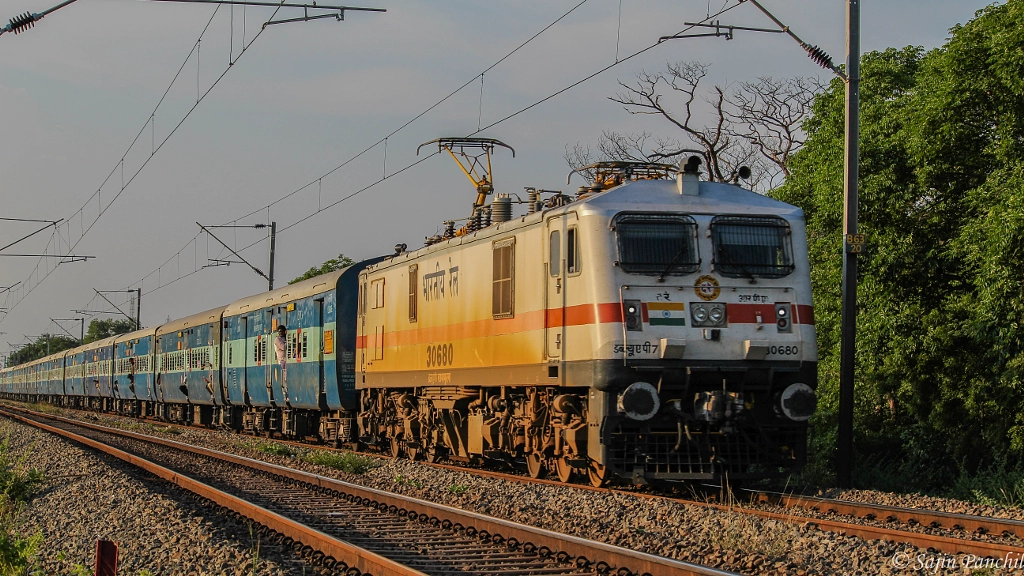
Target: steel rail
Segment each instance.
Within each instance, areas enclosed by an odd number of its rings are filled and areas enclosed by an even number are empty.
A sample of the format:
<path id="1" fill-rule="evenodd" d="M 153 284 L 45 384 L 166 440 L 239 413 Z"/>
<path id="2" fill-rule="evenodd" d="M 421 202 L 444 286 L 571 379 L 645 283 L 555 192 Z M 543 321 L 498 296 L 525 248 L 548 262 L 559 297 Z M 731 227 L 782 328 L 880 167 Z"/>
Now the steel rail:
<path id="1" fill-rule="evenodd" d="M 459 471 L 526 484 L 556 485 L 598 492 L 626 494 L 648 499 L 663 499 L 687 505 L 707 507 L 731 512 L 754 515 L 769 519 L 812 526 L 824 531 L 868 539 L 905 543 L 950 554 L 962 553 L 985 557 L 1004 557 L 1008 554 L 1024 556 L 1024 548 L 999 543 L 964 539 L 800 515 L 767 511 L 736 505 L 719 504 L 655 494 L 569 483 L 545 479 L 536 479 L 514 474 L 447 464 L 420 462 L 428 466 Z M 926 526 L 950 529 L 961 528 L 970 532 L 1020 535 L 1024 534 L 1024 521 L 932 511 L 780 494 L 765 493 L 760 494 L 778 499 L 777 505 L 789 508 L 805 508 L 879 521 L 898 521 L 908 524 L 917 523 Z M 286 440 L 274 441 L 308 448 L 308 444 Z"/>
<path id="2" fill-rule="evenodd" d="M 336 560 L 343 560 L 347 565 L 375 575 L 422 576 L 426 575 L 389 559 L 309 527 L 152 462 L 92 439 L 11 412 L 0 408 L 0 414 L 32 426 L 77 442 L 115 457 L 215 503 L 243 515 L 268 528 L 309 546 Z M 74 425 L 92 429 L 92 425 L 71 421 Z M 64 419 L 47 415 L 46 417 L 59 421 Z"/>
<path id="3" fill-rule="evenodd" d="M 754 498 L 760 502 L 765 502 L 790 508 L 803 508 L 822 513 L 830 513 L 869 519 L 877 519 L 941 528 L 959 529 L 970 532 L 1014 535 L 1020 537 L 1024 537 L 1024 521 L 923 509 L 917 509 L 836 499 L 805 496 L 762 491 L 755 491 Z"/>
<path id="4" fill-rule="evenodd" d="M 911 544 L 921 548 L 931 548 L 949 554 L 964 553 L 984 557 L 1003 557 L 1007 554 L 1024 557 L 1024 548 L 992 542 L 962 539 L 820 518 L 760 510 L 738 505 L 726 505 L 611 488 L 600 488 L 582 484 L 568 484 L 553 480 L 535 479 L 506 473 L 441 464 L 429 464 L 447 469 L 460 470 L 521 483 L 569 486 L 574 488 L 592 491 L 626 494 L 642 498 L 668 500 L 682 504 L 712 508 L 724 511 L 760 516 L 769 519 L 812 526 L 825 531 L 869 539 Z M 871 519 L 872 515 L 882 520 L 894 519 L 910 524 L 915 520 L 922 525 L 947 528 L 960 528 L 970 531 L 981 532 L 1021 534 L 1016 530 L 1024 530 L 1024 522 L 1013 520 L 864 504 L 834 500 L 787 496 L 790 504 L 778 503 L 788 508 L 811 508 L 817 499 L 824 511 Z M 797 502 L 801 500 L 809 505 L 800 506 Z M 948 521 L 936 526 L 940 519 Z"/>
<path id="5" fill-rule="evenodd" d="M 589 562 L 603 562 L 608 565 L 612 573 L 624 569 L 634 574 L 662 575 L 736 576 L 735 573 L 645 553 L 489 516 L 407 496 L 388 492 L 236 455 L 156 437 L 4 405 L 0 413 L 6 415 L 12 410 L 105 433 L 160 445 L 280 476 L 318 488 L 363 499 L 374 506 L 407 510 L 409 514 L 425 515 L 439 521 L 447 520 L 486 535 L 497 541 L 516 541 L 520 543 L 531 543 L 539 550 L 548 550 L 552 554 L 565 554 L 572 558 Z M 85 443 L 109 453 L 118 452 L 132 459 L 154 465 L 144 460 L 98 442 L 35 421 L 15 414 L 9 414 L 18 420 L 53 431 L 66 437 L 82 438 Z M 172 478 L 181 478 L 179 474 L 168 471 Z M 306 542 L 300 537 L 287 534 L 295 540 Z M 397 572 L 394 574 L 421 574 L 418 572 Z M 295 526 L 306 528 L 289 520 Z"/>

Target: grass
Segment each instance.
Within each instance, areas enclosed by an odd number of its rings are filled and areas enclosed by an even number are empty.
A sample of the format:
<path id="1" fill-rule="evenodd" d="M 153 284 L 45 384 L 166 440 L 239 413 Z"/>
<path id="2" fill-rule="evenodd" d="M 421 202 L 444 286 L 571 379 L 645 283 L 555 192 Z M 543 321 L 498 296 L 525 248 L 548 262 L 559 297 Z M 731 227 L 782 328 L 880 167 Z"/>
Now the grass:
<path id="1" fill-rule="evenodd" d="M 394 479 L 395 483 L 402 486 L 410 486 L 418 489 L 422 489 L 424 485 L 420 481 L 415 479 L 411 479 L 402 475 L 396 475 Z"/>
<path id="2" fill-rule="evenodd" d="M 447 488 L 448 492 L 452 494 L 456 494 L 457 495 L 462 494 L 468 491 L 469 487 L 468 485 L 457 484 L 453 484 Z"/>
<path id="3" fill-rule="evenodd" d="M 959 476 L 955 479 L 946 496 L 953 498 L 975 502 L 979 504 L 1020 508 L 1024 507 L 1024 469 L 1008 465 L 1005 461 L 971 475 L 965 470 L 961 469 Z"/>
<path id="4" fill-rule="evenodd" d="M 372 469 L 380 466 L 379 462 L 373 458 L 348 452 L 338 452 L 317 450 L 308 453 L 302 458 L 307 462 L 313 464 L 320 465 L 353 474 L 363 474 Z"/>
<path id="5" fill-rule="evenodd" d="M 45 480 L 43 473 L 39 469 L 25 467 L 24 458 L 14 460 L 10 454 L 10 436 L 0 441 L 0 575 L 9 576 L 38 573 L 37 557 L 44 540 L 40 532 L 27 536 L 22 533 L 20 519 L 21 513 L 27 501 L 38 492 Z"/>
<path id="6" fill-rule="evenodd" d="M 297 455 L 297 451 L 287 445 L 267 440 L 259 439 L 250 439 L 238 443 L 242 447 L 254 450 L 261 453 L 274 456 L 289 457 Z"/>

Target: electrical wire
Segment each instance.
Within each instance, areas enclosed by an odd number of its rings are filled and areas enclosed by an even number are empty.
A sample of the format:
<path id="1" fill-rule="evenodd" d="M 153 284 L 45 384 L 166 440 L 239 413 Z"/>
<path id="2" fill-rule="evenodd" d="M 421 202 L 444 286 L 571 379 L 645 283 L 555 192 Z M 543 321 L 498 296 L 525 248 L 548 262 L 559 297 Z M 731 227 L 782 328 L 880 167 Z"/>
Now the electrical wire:
<path id="1" fill-rule="evenodd" d="M 227 66 L 204 93 L 200 95 L 197 100 L 168 134 L 152 151 L 135 173 L 125 182 L 123 178 L 124 161 L 148 126 L 193 54 L 197 52 L 202 38 L 208 30 L 220 8 L 218 4 L 193 47 L 150 115 L 125 152 L 97 190 L 68 220 L 68 254 L 72 252 L 88 233 L 149 163 L 207 96 L 233 68 L 233 65 Z M 0 317 L 0 323 L 30 294 L 57 269 L 60 263 L 54 264 L 40 279 L 39 266 L 47 260 L 42 256 L 23 285 L 23 289 L 18 291 L 19 296 L 11 302 L 12 293 L 8 292 L 5 301 L 5 309 Z M 122 187 L 104 207 L 101 196 L 102 189 L 117 171 L 120 166 L 122 173 Z M 84 226 L 84 212 L 93 199 L 97 198 L 100 211 L 86 229 Z M 75 216 L 79 216 L 81 232 L 77 240 L 71 242 L 71 222 Z M 267 28 L 263 27 L 248 43 L 243 45 L 235 61 L 236 63 Z M 55 230 L 51 237 L 43 253 L 47 254 L 57 234 Z M 268 20 L 272 20 L 280 9 L 280 4 L 273 12 Z M 33 273 L 36 277 L 36 282 L 29 287 Z"/>
<path id="2" fill-rule="evenodd" d="M 337 171 L 382 143 L 475 81 L 481 75 L 478 74 L 444 98 L 431 106 L 386 136 L 321 176 L 275 201 L 229 222 L 234 223 L 265 210 L 269 212 L 270 208 Z M 578 86 L 619 65 L 645 53 L 660 45 L 661 41 L 657 41 L 574 82 L 470 134 L 474 135 L 512 119 Z M 344 202 L 373 188 L 390 178 L 408 171 L 438 154 L 434 153 L 419 159 L 390 174 L 386 174 L 377 180 L 327 205 L 318 206 L 317 210 L 278 230 L 279 235 Z M 587 1 L 583 0 L 566 13 L 486 69 L 484 73 L 492 69 Z M 158 283 L 158 286 L 143 293 L 149 294 L 202 271 L 205 268 L 199 268 L 165 283 Z M 739 6 L 745 0 L 739 0 L 729 7 L 728 2 L 720 11 L 709 15 L 701 23 L 715 18 Z M 264 237 L 236 250 L 241 252 L 268 240 Z M 180 254 L 197 236 L 181 250 L 162 264 L 161 268 Z M 691 25 L 684 28 L 675 34 L 681 34 L 696 27 Z M 158 271 L 153 271 L 142 279 L 147 278 Z"/>
<path id="3" fill-rule="evenodd" d="M 382 144 L 386 145 L 388 140 L 450 99 L 488 72 L 495 68 L 588 2 L 590 0 L 581 0 L 567 11 L 507 53 L 499 59 L 442 98 L 364 149 L 302 186 L 269 203 L 225 223 L 233 224 L 263 211 L 268 211 L 272 208 L 315 184 L 321 191 L 323 179 L 342 169 Z M 278 233 L 307 220 L 326 209 L 365 191 L 395 175 L 399 174 L 426 160 L 427 156 L 391 174 L 385 174 L 381 179 L 325 207 L 318 204 L 318 210 L 299 221 L 279 230 Z M 166 265 L 166 260 L 157 270 L 153 270 L 141 279 L 127 286 L 128 287 L 138 284 L 157 273 L 159 269 Z M 262 239 L 240 249 L 239 252 L 256 245 L 266 239 Z M 191 240 L 179 252 L 169 258 L 168 261 L 174 258 L 190 244 Z M 153 290 L 169 285 L 158 282 L 158 287 Z"/>

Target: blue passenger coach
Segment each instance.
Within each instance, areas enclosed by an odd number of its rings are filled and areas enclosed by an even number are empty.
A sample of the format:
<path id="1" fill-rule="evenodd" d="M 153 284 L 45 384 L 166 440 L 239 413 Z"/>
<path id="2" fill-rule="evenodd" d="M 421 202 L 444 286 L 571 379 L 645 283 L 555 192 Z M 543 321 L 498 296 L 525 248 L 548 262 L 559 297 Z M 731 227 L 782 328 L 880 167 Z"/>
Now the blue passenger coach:
<path id="1" fill-rule="evenodd" d="M 156 329 L 156 386 L 160 412 L 158 416 L 174 421 L 184 421 L 199 425 L 213 425 L 215 407 L 224 405 L 224 396 L 221 388 L 219 356 L 221 340 L 221 317 L 223 306 L 165 324 Z"/>
<path id="2" fill-rule="evenodd" d="M 153 388 L 154 346 L 155 328 L 148 328 L 115 337 L 113 354 L 114 362 L 113 387 L 116 397 L 116 408 L 118 412 L 135 416 L 152 416 L 153 403 L 156 399 Z"/>
<path id="3" fill-rule="evenodd" d="M 234 406 L 244 397 L 242 428 L 255 433 L 272 431 L 299 437 L 320 435 L 325 441 L 336 441 L 340 428 L 351 426 L 351 417 L 341 415 L 344 409 L 358 409 L 358 399 L 355 389 L 355 327 L 358 273 L 364 268 L 381 260 L 372 259 L 341 270 L 312 278 L 266 293 L 238 300 L 224 309 L 224 347 L 222 378 Z M 276 355 L 274 343 L 279 325 L 286 327 L 285 367 L 283 371 Z"/>
<path id="4" fill-rule="evenodd" d="M 367 266 L 384 260 L 376 257 L 332 273 L 325 274 L 165 324 L 97 341 L 20 366 L 0 370 L 0 392 L 10 397 L 47 400 L 67 407 L 91 409 L 207 426 L 222 427 L 262 434 L 281 434 L 293 437 L 317 437 L 329 442 L 351 438 L 353 414 L 359 410 L 359 398 L 355 386 L 355 368 L 358 274 Z M 274 348 L 279 326 L 286 326 L 284 370 Z"/>

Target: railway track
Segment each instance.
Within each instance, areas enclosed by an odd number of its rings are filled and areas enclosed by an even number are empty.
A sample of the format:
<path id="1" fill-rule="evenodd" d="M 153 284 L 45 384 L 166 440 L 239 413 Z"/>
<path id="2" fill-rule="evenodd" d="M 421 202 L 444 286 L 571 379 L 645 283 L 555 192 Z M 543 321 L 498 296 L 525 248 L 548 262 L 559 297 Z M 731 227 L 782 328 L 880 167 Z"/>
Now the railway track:
<path id="1" fill-rule="evenodd" d="M 948 554 L 971 554 L 978 557 L 1024 557 L 1024 546 L 994 540 L 1006 536 L 1024 539 L 1024 521 L 891 506 L 760 491 L 752 491 L 749 496 L 753 506 L 737 504 L 723 504 L 615 488 L 598 488 L 585 484 L 569 484 L 572 488 L 600 492 L 615 492 L 651 499 L 666 499 L 689 505 L 707 507 L 781 521 L 809 525 L 825 531 L 872 540 L 883 540 L 907 544 Z M 520 483 L 567 486 L 563 481 L 536 479 L 521 475 L 448 464 L 423 463 L 425 465 Z M 974 538 L 929 533 L 920 530 L 930 528 L 932 532 L 967 533 Z M 284 444 L 307 446 L 299 441 L 274 440 Z M 763 509 L 767 505 L 779 510 Z"/>
<path id="2" fill-rule="evenodd" d="M 2 415 L 105 452 L 209 500 L 229 514 L 251 519 L 264 527 L 265 534 L 310 559 L 347 576 L 386 575 L 543 575 L 580 574 L 628 576 L 653 575 L 726 575 L 732 573 L 612 546 L 358 485 L 213 450 L 75 420 L 5 406 L 0 409 Z"/>
<path id="3" fill-rule="evenodd" d="M 895 523 L 983 535 L 1024 537 L 1024 521 L 873 504 L 759 491 L 751 491 L 751 502 L 777 506 L 787 510 L 782 512 L 761 509 L 738 504 L 721 504 L 636 491 L 611 488 L 599 488 L 583 484 L 574 484 L 573 488 L 601 492 L 615 492 L 650 499 L 665 499 L 689 505 L 747 514 L 785 522 L 811 525 L 821 530 L 873 540 L 883 540 L 907 544 L 948 554 L 972 554 L 978 557 L 1024 557 L 1024 547 L 991 541 L 953 537 L 820 517 L 824 515 L 843 516 L 880 523 Z M 532 478 L 495 471 L 471 469 L 473 473 L 515 482 L 567 485 L 559 481 Z M 465 467 L 442 464 L 430 464 L 437 467 L 466 471 Z M 796 512 L 803 509 L 819 513 L 814 516 L 802 515 Z"/>

